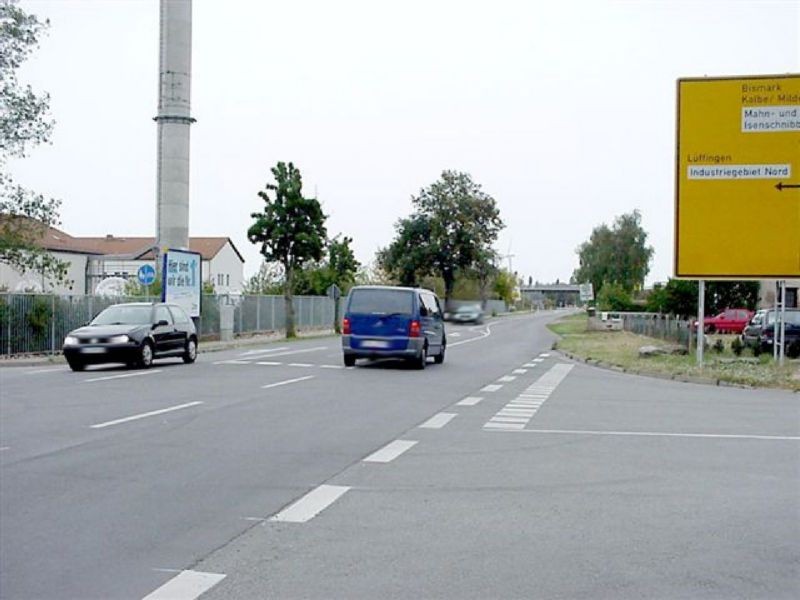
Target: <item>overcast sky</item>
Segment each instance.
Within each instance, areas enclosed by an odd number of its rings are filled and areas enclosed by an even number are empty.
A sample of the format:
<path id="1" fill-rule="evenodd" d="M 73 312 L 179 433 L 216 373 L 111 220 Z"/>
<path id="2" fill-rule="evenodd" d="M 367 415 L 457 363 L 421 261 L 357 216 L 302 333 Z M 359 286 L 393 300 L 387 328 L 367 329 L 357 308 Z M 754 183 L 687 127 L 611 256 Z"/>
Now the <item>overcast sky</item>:
<path id="1" fill-rule="evenodd" d="M 273 1 L 195 0 L 193 16 L 193 66 L 190 236 L 229 236 L 246 259 L 245 274 L 252 274 L 261 262 L 257 249 L 245 239 L 251 213 L 261 206 L 256 194 L 270 178 L 269 168 L 279 161 L 292 161 L 302 170 L 306 193 L 317 193 L 328 216 L 328 233 L 352 235 L 358 260 L 372 262 L 376 250 L 392 241 L 395 221 L 411 212 L 411 196 L 437 179 L 444 168 L 466 171 L 496 199 L 506 225 L 496 249 L 513 255 L 513 270 L 541 281 L 567 280 L 577 265 L 576 247 L 588 238 L 594 226 L 639 208 L 655 254 L 648 281 L 662 281 L 672 274 L 674 190 L 675 81 L 678 77 L 769 74 L 800 71 L 800 1 L 629 2 L 379 1 Z M 22 80 L 50 93 L 56 126 L 51 145 L 40 147 L 12 168 L 21 183 L 62 200 L 62 228 L 72 235 L 155 235 L 156 125 L 158 58 L 158 4 L 157 0 L 23 1 L 21 7 L 52 22 L 49 34 L 21 73 Z"/>

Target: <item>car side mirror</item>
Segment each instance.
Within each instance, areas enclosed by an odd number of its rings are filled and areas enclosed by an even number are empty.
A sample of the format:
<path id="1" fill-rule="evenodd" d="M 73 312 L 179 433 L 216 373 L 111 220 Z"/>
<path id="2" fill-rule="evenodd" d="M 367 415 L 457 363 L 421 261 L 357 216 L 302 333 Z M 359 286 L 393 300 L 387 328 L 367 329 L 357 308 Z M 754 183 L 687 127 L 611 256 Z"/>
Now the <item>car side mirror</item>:
<path id="1" fill-rule="evenodd" d="M 160 320 L 155 324 L 153 326 L 154 329 L 158 327 L 167 326 L 169 325 L 168 321 L 163 319 L 161 320 Z"/>

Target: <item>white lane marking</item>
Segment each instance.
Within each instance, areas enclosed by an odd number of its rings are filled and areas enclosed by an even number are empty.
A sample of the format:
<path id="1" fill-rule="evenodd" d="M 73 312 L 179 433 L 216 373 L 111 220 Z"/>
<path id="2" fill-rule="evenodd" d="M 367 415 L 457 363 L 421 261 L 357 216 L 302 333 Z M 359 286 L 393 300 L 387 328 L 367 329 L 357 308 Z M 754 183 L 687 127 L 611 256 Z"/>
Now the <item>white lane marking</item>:
<path id="1" fill-rule="evenodd" d="M 282 362 L 264 361 L 258 361 L 260 362 L 256 362 L 256 364 L 266 366 L 279 366 L 283 364 Z"/>
<path id="2" fill-rule="evenodd" d="M 521 374 L 525 374 L 527 373 L 527 369 L 524 369 L 520 368 L 512 371 L 512 374 L 521 375 Z"/>
<path id="3" fill-rule="evenodd" d="M 457 415 L 453 413 L 438 413 L 419 426 L 421 428 L 439 429 L 443 427 L 453 419 Z"/>
<path id="4" fill-rule="evenodd" d="M 269 384 L 262 386 L 262 389 L 267 389 L 281 386 L 299 382 L 307 380 L 314 378 L 314 376 L 306 376 L 304 377 L 296 378 Z"/>
<path id="5" fill-rule="evenodd" d="M 469 396 L 456 403 L 456 406 L 473 406 L 479 403 L 483 398 L 481 397 L 475 397 Z"/>
<path id="6" fill-rule="evenodd" d="M 529 429 L 524 431 L 531 433 L 553 434 L 591 435 L 608 436 L 628 436 L 661 437 L 699 438 L 716 439 L 742 439 L 763 440 L 786 441 L 800 441 L 800 436 L 781 436 L 761 435 L 739 434 L 712 434 L 690 433 L 650 432 L 622 431 L 567 430 L 545 430 Z"/>
<path id="7" fill-rule="evenodd" d="M 550 354 L 548 353 L 540 353 L 540 355 L 539 356 L 543 358 L 549 358 L 550 356 Z"/>
<path id="8" fill-rule="evenodd" d="M 514 381 L 516 378 L 516 376 L 512 376 L 511 375 L 507 376 L 503 376 L 497 379 L 498 382 L 502 382 L 505 383 Z"/>
<path id="9" fill-rule="evenodd" d="M 125 374 L 120 375 L 108 376 L 93 378 L 84 380 L 84 382 L 93 382 L 110 380 L 126 378 L 142 376 L 155 374 L 163 372 L 157 368 L 156 370 L 151 370 Z"/>
<path id="10" fill-rule="evenodd" d="M 490 423 L 491 422 L 498 423 L 523 423 L 523 424 L 527 423 L 529 419 L 525 417 L 500 416 L 496 416 L 491 419 Z"/>
<path id="11" fill-rule="evenodd" d="M 43 369 L 25 372 L 26 375 L 41 374 L 59 372 L 69 371 L 71 369 L 65 368 L 49 368 L 47 369 Z"/>
<path id="12" fill-rule="evenodd" d="M 534 363 L 539 363 L 543 362 L 544 359 L 540 358 L 535 358 L 531 361 Z"/>
<path id="13" fill-rule="evenodd" d="M 102 423 L 92 425 L 89 427 L 97 429 L 132 421 L 167 413 L 202 404 L 202 401 L 196 401 L 187 403 L 145 413 L 130 416 Z"/>
<path id="14" fill-rule="evenodd" d="M 251 364 L 250 361 L 244 360 L 237 360 L 233 359 L 231 360 L 217 361 L 213 363 L 214 365 L 233 364 L 240 365 L 244 365 Z"/>
<path id="15" fill-rule="evenodd" d="M 320 365 L 320 368 L 325 369 L 343 369 L 346 367 L 339 365 Z"/>
<path id="16" fill-rule="evenodd" d="M 520 430 L 524 428 L 525 424 L 523 423 L 515 423 L 493 422 L 491 421 L 482 426 L 486 429 L 497 429 Z"/>
<path id="17" fill-rule="evenodd" d="M 390 462 L 411 448 L 418 443 L 417 441 L 399 440 L 395 440 L 372 454 L 363 459 L 363 462 L 369 462 L 386 463 Z"/>
<path id="18" fill-rule="evenodd" d="M 461 340 L 457 342 L 449 343 L 448 348 L 456 347 L 460 345 L 470 343 L 484 339 L 491 335 L 491 325 L 486 325 L 484 331 L 480 331 L 481 335 L 477 337 Z M 475 331 L 475 328 L 471 328 L 471 330 Z"/>
<path id="19" fill-rule="evenodd" d="M 11 448 L 7 446 L 5 447 L 0 447 L 0 451 L 5 451 L 10 449 Z"/>
<path id="20" fill-rule="evenodd" d="M 326 347 L 314 347 L 314 348 L 294 350 L 285 352 L 271 353 L 267 356 L 264 356 L 264 358 L 272 358 L 280 356 L 286 356 L 304 353 L 320 351 L 328 349 Z"/>
<path id="21" fill-rule="evenodd" d="M 479 391 L 486 392 L 494 392 L 500 390 L 503 386 L 499 384 L 490 384 L 485 386 Z"/>
<path id="22" fill-rule="evenodd" d="M 573 364 L 558 363 L 546 372 L 532 385 L 514 399 L 509 402 L 486 423 L 483 427 L 490 427 L 492 423 L 503 417 L 526 417 L 522 429 L 533 417 L 550 395 L 573 368 Z"/>
<path id="23" fill-rule="evenodd" d="M 527 363 L 523 365 L 523 367 L 528 368 L 535 368 L 537 365 L 537 363 Z"/>
<path id="24" fill-rule="evenodd" d="M 308 363 L 289 363 L 289 365 L 287 366 L 294 367 L 300 367 L 307 368 L 315 366 L 315 365 Z"/>
<path id="25" fill-rule="evenodd" d="M 350 486 L 342 486 L 328 485 L 324 484 L 314 489 L 286 508 L 274 515 L 269 520 L 275 522 L 303 523 L 309 521 L 329 506 L 350 489 Z"/>
<path id="26" fill-rule="evenodd" d="M 460 337 L 461 335 L 461 333 L 455 332 L 453 333 L 448 333 L 447 336 L 455 338 L 456 337 Z"/>
<path id="27" fill-rule="evenodd" d="M 279 347 L 275 348 L 267 348 L 251 350 L 243 353 L 239 354 L 239 356 L 247 356 L 255 354 L 265 354 L 279 351 L 288 350 L 290 347 Z"/>
<path id="28" fill-rule="evenodd" d="M 143 600 L 194 600 L 223 580 L 227 575 L 221 574 L 185 570 L 154 591 L 143 598 Z"/>

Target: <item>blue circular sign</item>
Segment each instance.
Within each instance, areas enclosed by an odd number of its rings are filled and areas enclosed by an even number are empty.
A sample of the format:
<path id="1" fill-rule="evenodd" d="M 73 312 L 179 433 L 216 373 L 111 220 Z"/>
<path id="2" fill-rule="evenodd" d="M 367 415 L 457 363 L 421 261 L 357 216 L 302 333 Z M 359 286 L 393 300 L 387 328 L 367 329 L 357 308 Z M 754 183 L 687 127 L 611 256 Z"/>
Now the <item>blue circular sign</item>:
<path id="1" fill-rule="evenodd" d="M 138 270 L 137 277 L 138 275 L 138 281 L 143 285 L 150 285 L 155 281 L 156 273 L 155 269 L 152 265 L 148 264 L 143 264 Z"/>

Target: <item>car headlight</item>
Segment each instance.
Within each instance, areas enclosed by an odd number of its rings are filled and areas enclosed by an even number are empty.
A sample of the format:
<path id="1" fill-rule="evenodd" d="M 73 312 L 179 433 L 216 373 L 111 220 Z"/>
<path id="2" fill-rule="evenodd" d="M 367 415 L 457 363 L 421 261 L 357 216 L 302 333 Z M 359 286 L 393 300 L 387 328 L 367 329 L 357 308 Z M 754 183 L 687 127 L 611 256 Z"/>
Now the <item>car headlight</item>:
<path id="1" fill-rule="evenodd" d="M 108 339 L 108 343 L 116 344 L 127 343 L 131 340 L 130 339 L 129 336 L 125 335 L 116 335 L 118 336 L 113 336 L 109 338 Z"/>
<path id="2" fill-rule="evenodd" d="M 80 342 L 78 342 L 78 338 L 74 336 L 66 336 L 64 340 L 64 346 L 69 346 L 76 345 Z"/>

